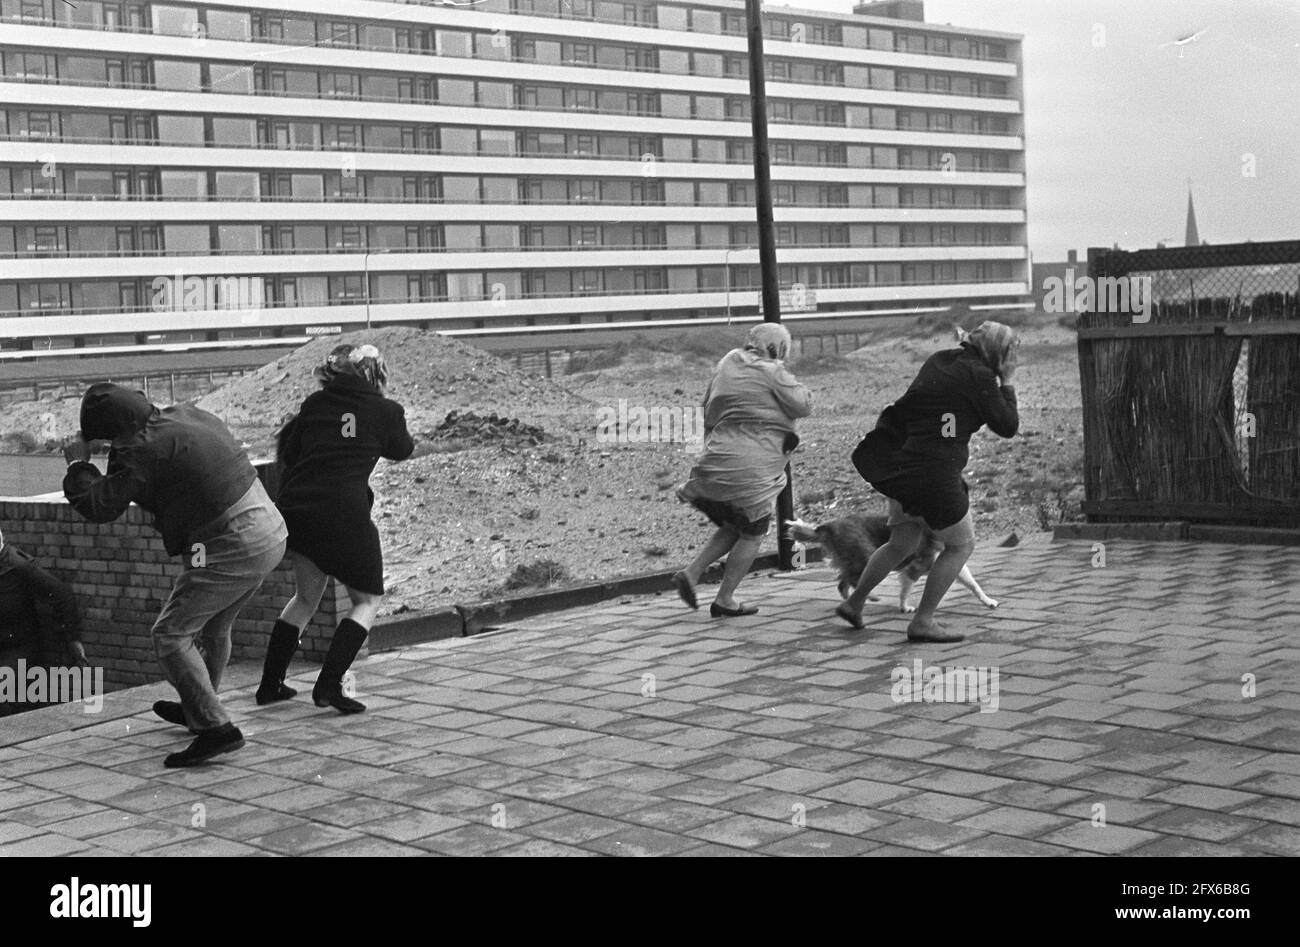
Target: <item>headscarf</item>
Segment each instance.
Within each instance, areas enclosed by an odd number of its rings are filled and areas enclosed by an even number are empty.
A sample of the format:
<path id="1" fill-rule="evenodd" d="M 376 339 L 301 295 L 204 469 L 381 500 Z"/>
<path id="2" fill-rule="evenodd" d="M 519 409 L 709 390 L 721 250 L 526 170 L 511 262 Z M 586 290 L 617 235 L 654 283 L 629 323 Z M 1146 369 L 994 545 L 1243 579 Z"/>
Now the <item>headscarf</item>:
<path id="1" fill-rule="evenodd" d="M 315 370 L 314 375 L 324 386 L 340 375 L 354 375 L 361 378 L 373 387 L 380 389 L 387 385 L 388 375 L 386 365 L 379 350 L 375 346 L 368 344 L 354 347 L 348 344 L 342 344 L 335 347 L 327 357 L 324 363 Z"/>
<path id="2" fill-rule="evenodd" d="M 791 335 L 780 323 L 762 322 L 750 329 L 743 344 L 743 350 L 754 353 L 760 358 L 783 360 L 788 356 L 791 345 Z"/>
<path id="3" fill-rule="evenodd" d="M 977 352 L 985 363 L 989 365 L 995 373 L 999 373 L 1016 342 L 1015 332 L 1004 324 L 993 321 L 985 321 L 967 335 L 961 344 Z"/>

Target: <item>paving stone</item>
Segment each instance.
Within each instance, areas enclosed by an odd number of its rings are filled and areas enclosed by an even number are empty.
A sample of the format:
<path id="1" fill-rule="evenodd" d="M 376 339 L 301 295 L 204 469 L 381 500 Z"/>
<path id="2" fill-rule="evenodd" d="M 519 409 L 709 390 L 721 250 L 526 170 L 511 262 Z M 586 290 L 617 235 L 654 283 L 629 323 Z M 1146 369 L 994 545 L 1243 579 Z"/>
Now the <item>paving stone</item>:
<path id="1" fill-rule="evenodd" d="M 788 821 L 779 821 L 747 815 L 735 815 L 725 819 L 689 830 L 687 834 L 702 840 L 744 849 L 754 849 L 772 842 L 788 838 L 801 830 Z"/>
<path id="2" fill-rule="evenodd" d="M 1128 854 L 1141 846 L 1161 838 L 1155 832 L 1110 824 L 1096 826 L 1089 820 L 1076 820 L 1075 824 L 1042 835 L 1036 840 L 1052 844 L 1104 854 Z"/>

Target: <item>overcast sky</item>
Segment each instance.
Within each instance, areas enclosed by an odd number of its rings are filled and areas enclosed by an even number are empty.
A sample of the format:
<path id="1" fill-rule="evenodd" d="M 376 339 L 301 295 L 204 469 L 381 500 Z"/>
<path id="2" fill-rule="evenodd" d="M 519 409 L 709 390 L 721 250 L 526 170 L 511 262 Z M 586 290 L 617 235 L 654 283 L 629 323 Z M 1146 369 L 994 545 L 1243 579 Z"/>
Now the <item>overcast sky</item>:
<path id="1" fill-rule="evenodd" d="M 1201 239 L 1213 243 L 1300 238 L 1300 0 L 925 0 L 926 21 L 1024 34 L 1025 56 L 1030 248 L 1037 260 L 1063 259 L 1066 249 L 1118 244 L 1127 249 L 1183 242 L 1187 183 L 1191 179 Z M 798 0 L 789 6 L 849 13 L 853 0 Z M 1198 38 L 1180 47 L 1162 45 L 1204 30 Z M 1255 176 L 1247 176 L 1249 157 L 1253 156 Z M 769 10 L 783 4 L 767 0 Z"/>

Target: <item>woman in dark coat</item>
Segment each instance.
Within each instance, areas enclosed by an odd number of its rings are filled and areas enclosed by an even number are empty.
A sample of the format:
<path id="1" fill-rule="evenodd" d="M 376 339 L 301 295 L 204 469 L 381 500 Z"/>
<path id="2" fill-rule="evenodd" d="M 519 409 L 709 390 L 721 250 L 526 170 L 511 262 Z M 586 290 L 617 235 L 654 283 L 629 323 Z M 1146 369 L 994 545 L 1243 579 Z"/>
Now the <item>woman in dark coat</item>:
<path id="1" fill-rule="evenodd" d="M 374 496 L 367 482 L 380 456 L 397 462 L 409 457 L 415 448 L 400 405 L 384 397 L 387 369 L 375 346 L 337 346 L 316 374 L 323 387 L 305 399 L 298 414 L 280 431 L 278 449 L 281 478 L 277 505 L 289 529 L 288 546 L 295 573 L 296 591 L 272 630 L 257 700 L 258 705 L 291 698 L 296 692 L 282 683 L 303 629 L 315 613 L 330 575 L 346 587 L 353 607 L 337 628 L 312 695 L 317 706 L 331 706 L 343 713 L 362 713 L 364 705 L 342 694 L 342 678 L 363 645 L 383 599 L 383 564 L 378 531 L 370 517 Z"/>
<path id="2" fill-rule="evenodd" d="M 890 539 L 873 553 L 851 595 L 835 611 L 857 629 L 862 627 L 861 609 L 873 588 L 917 549 L 927 525 L 945 546 L 927 575 L 922 598 L 907 630 L 910 641 L 961 641 L 964 636 L 947 632 L 934 621 L 934 612 L 974 550 L 975 536 L 969 508 L 968 487 L 961 475 L 968 461 L 968 439 L 984 425 L 1006 439 L 1014 436 L 1018 428 L 1017 400 L 1012 380 L 1017 366 L 1017 341 L 1010 327 L 988 320 L 962 339 L 960 347 L 935 353 L 927 360 L 904 396 L 882 413 L 880 425 L 867 440 L 871 450 L 862 475 L 889 500 Z"/>

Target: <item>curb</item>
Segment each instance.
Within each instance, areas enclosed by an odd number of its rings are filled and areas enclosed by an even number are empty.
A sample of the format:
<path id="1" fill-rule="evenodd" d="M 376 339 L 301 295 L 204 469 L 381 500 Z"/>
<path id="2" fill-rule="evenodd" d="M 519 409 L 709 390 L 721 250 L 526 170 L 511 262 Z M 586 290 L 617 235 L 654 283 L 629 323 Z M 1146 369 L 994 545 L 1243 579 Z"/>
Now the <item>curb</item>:
<path id="1" fill-rule="evenodd" d="M 377 653 L 448 638 L 470 636 L 494 629 L 505 623 L 580 606 L 590 605 L 629 595 L 652 594 L 672 591 L 670 579 L 674 571 L 640 573 L 609 580 L 581 584 L 480 602 L 439 607 L 429 611 L 387 619 L 372 626 L 367 646 L 368 653 Z M 779 568 L 777 553 L 769 553 L 755 559 L 750 574 Z M 806 549 L 806 561 L 810 563 L 822 561 L 824 557 L 821 547 Z M 704 582 L 717 582 L 722 574 L 722 567 L 715 564 L 705 575 Z"/>

